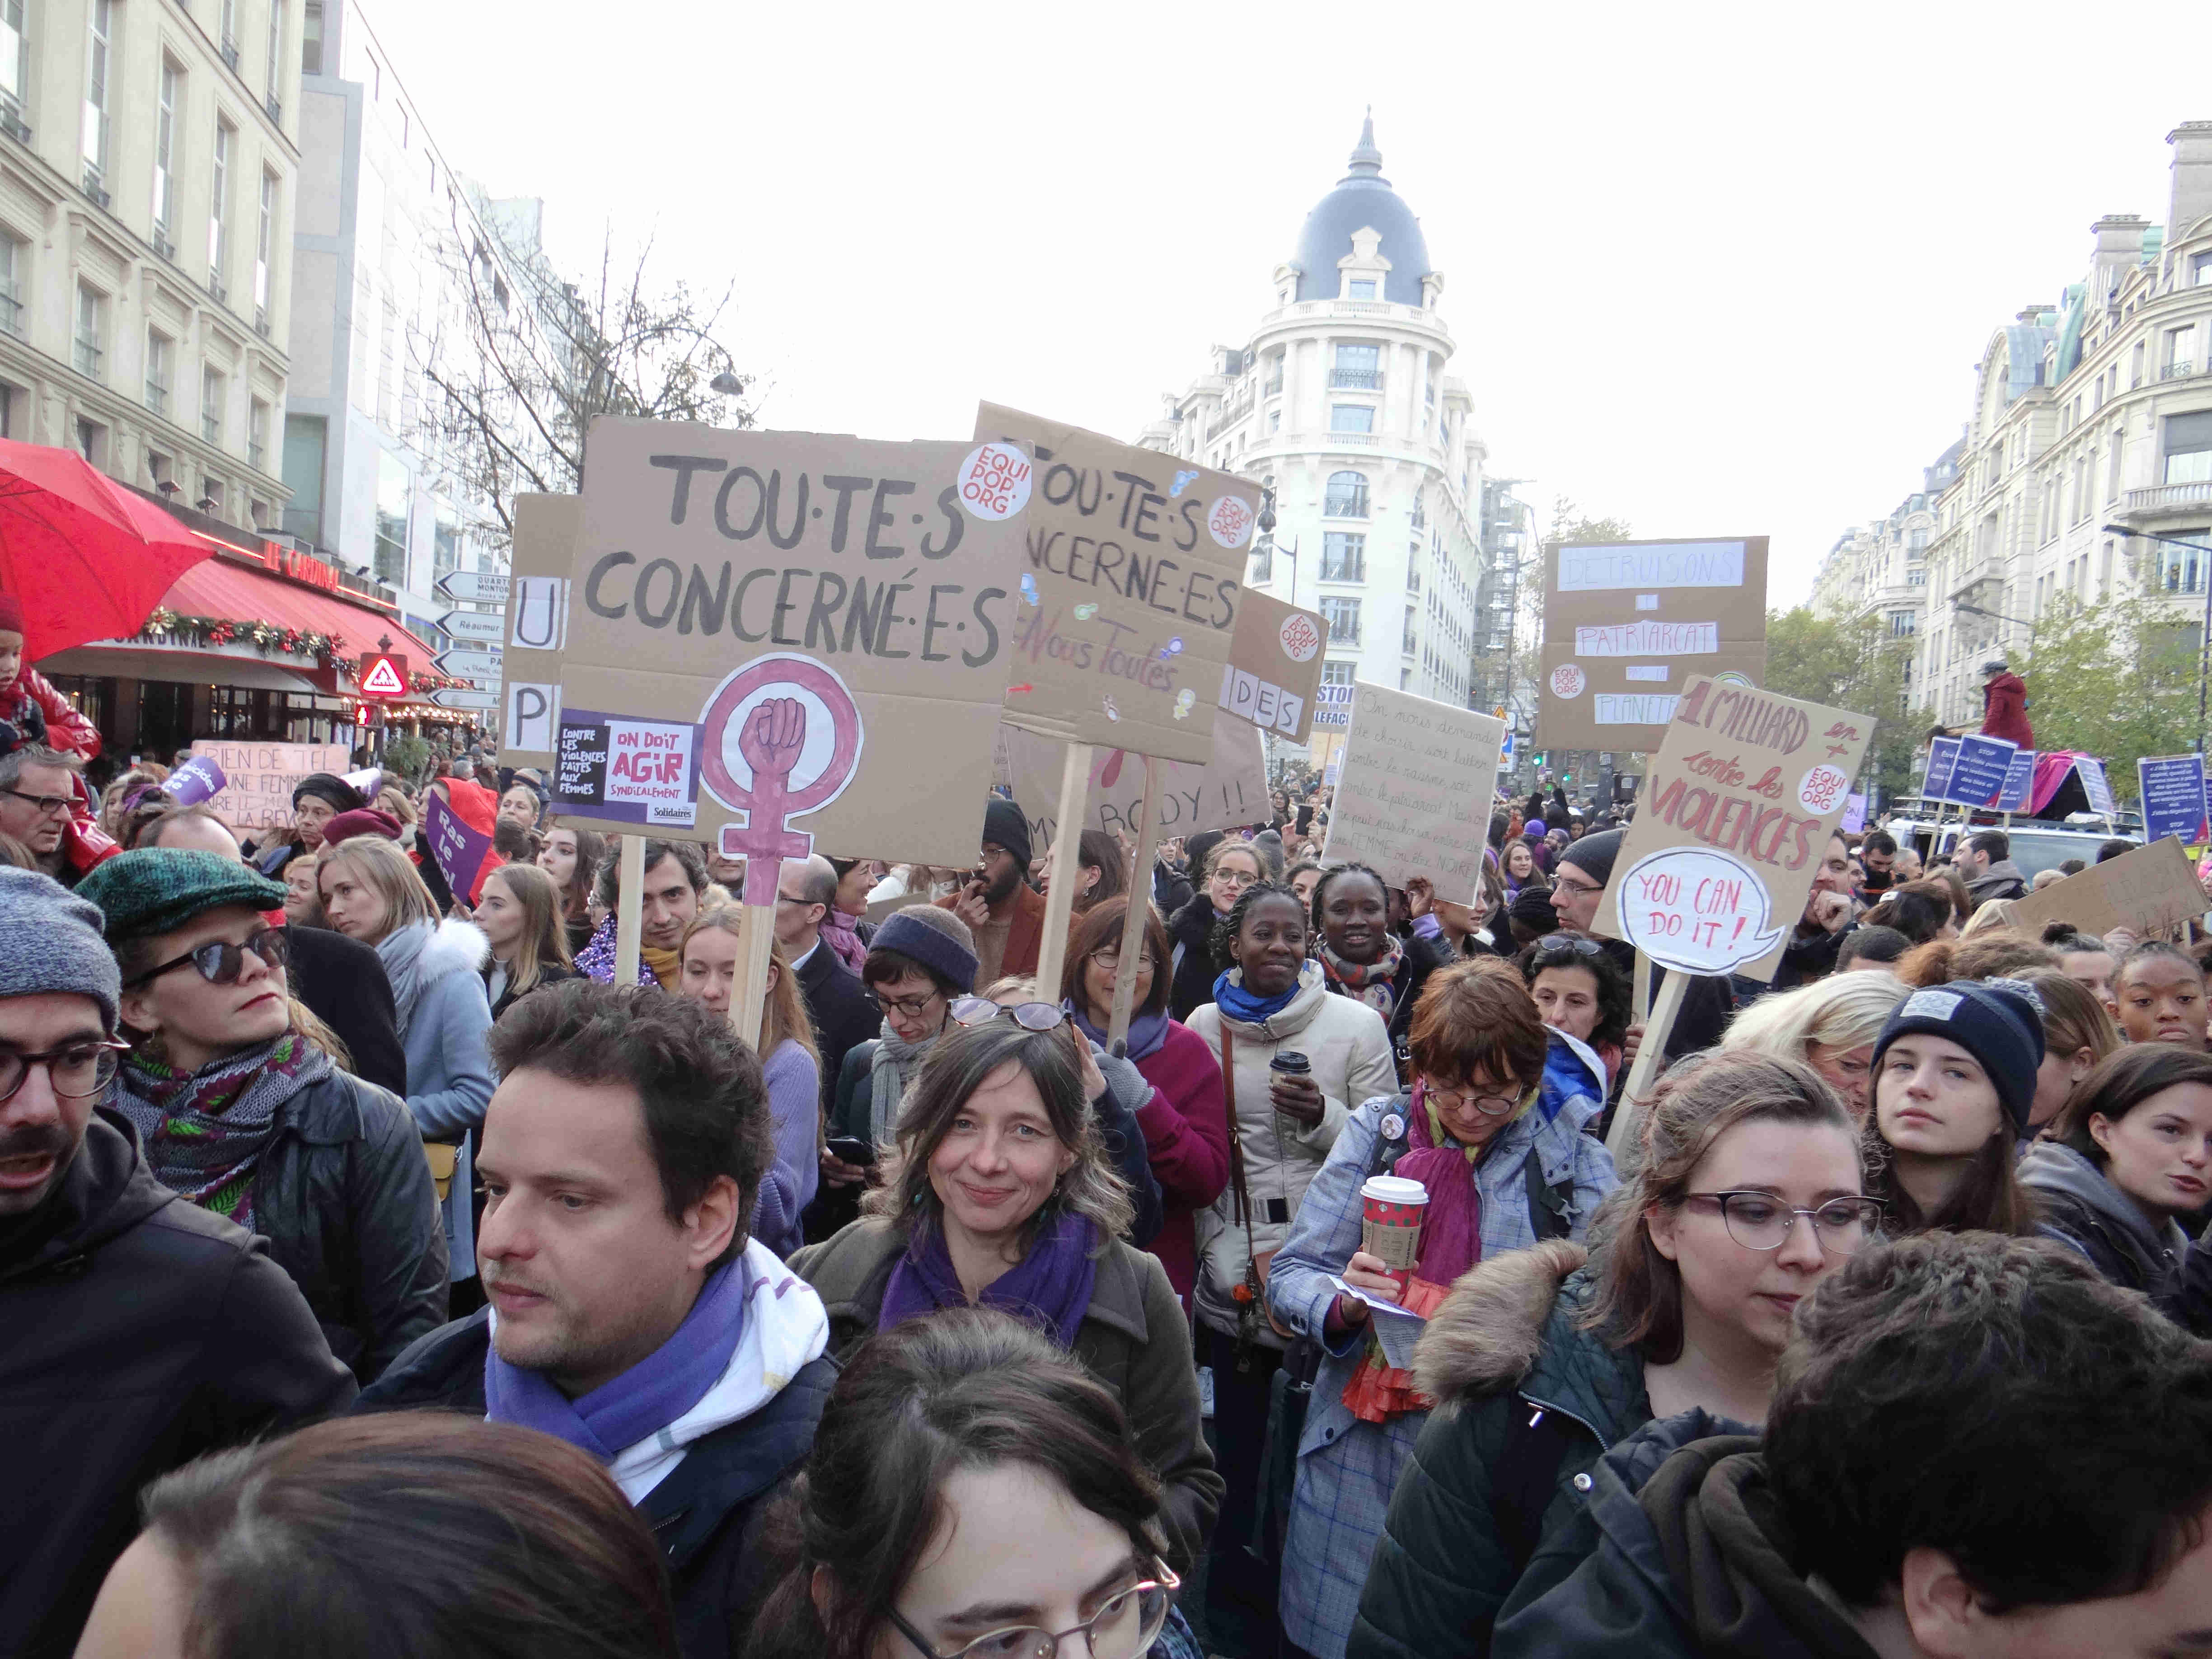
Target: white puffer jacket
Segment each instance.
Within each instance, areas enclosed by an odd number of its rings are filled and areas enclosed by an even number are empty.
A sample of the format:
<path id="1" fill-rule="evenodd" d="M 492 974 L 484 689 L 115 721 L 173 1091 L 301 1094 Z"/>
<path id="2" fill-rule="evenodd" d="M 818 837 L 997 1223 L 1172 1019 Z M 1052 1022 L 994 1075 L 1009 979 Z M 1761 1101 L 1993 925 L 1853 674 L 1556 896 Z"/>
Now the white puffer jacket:
<path id="1" fill-rule="evenodd" d="M 1187 1024 L 1220 1059 L 1222 1026 L 1231 1031 L 1234 1074 L 1231 1081 L 1255 1224 L 1249 1249 L 1265 1265 L 1285 1238 L 1307 1188 L 1324 1162 L 1353 1108 L 1370 1098 L 1398 1091 L 1397 1074 L 1387 1028 L 1375 1009 L 1327 990 L 1321 965 L 1310 962 L 1301 969 L 1298 991 L 1282 1012 L 1257 1025 L 1224 1018 L 1211 1002 L 1194 1010 Z M 1239 1309 L 1231 1293 L 1244 1280 L 1248 1255 L 1247 1232 L 1238 1224 L 1233 1180 L 1214 1205 L 1196 1218 L 1200 1267 L 1195 1297 L 1197 1316 L 1218 1331 L 1235 1334 Z M 1278 1050 L 1304 1053 L 1325 1102 L 1322 1120 L 1310 1130 L 1275 1111 L 1272 1104 L 1270 1064 Z M 1272 1347 L 1285 1346 L 1262 1323 L 1260 1339 Z"/>

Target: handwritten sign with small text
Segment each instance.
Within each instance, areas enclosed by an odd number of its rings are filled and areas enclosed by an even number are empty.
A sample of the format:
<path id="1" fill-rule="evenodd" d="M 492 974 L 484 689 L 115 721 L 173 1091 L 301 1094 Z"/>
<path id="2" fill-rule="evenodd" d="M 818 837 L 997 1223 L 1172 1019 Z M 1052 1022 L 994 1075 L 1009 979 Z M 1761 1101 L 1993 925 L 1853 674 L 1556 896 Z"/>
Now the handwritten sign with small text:
<path id="1" fill-rule="evenodd" d="M 1390 886 L 1402 887 L 1414 876 L 1428 878 L 1438 899 L 1470 904 L 1479 891 L 1504 723 L 1492 717 L 1359 681 L 1356 692 L 1323 854 L 1323 862 L 1361 862 L 1374 867 Z"/>
<path id="2" fill-rule="evenodd" d="M 348 752 L 343 745 L 240 742 L 205 738 L 192 744 L 191 754 L 210 757 L 226 778 L 225 787 L 207 800 L 210 806 L 233 830 L 246 830 L 289 825 L 293 821 L 292 790 L 301 779 L 316 772 L 338 773 L 347 766 Z"/>

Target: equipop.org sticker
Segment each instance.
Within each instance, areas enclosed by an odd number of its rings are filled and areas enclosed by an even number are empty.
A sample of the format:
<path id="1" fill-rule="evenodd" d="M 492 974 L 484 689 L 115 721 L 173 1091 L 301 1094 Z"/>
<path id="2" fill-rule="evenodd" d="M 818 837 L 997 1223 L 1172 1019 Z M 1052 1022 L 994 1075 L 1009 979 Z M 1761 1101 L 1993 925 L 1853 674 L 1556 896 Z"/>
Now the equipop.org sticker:
<path id="1" fill-rule="evenodd" d="M 1032 462 L 1018 449 L 1006 444 L 987 442 L 972 450 L 957 471 L 957 486 L 962 504 L 972 517 L 992 521 L 1006 520 L 1023 510 L 1030 497 L 1033 475 Z"/>
<path id="2" fill-rule="evenodd" d="M 1588 681 L 1584 672 L 1576 664 L 1563 664 L 1553 670 L 1550 678 L 1551 687 L 1554 695 L 1564 699 L 1571 699 L 1579 696 L 1586 688 Z"/>
<path id="3" fill-rule="evenodd" d="M 1302 664 L 1310 660 L 1321 649 L 1322 642 L 1320 631 L 1310 617 L 1299 614 L 1285 618 L 1279 631 L 1279 641 L 1285 654 L 1291 661 Z"/>
<path id="4" fill-rule="evenodd" d="M 1243 499 L 1231 495 L 1224 495 L 1214 503 L 1207 520 L 1208 529 L 1216 543 L 1226 550 L 1243 547 L 1251 532 L 1255 517 L 1253 508 Z"/>

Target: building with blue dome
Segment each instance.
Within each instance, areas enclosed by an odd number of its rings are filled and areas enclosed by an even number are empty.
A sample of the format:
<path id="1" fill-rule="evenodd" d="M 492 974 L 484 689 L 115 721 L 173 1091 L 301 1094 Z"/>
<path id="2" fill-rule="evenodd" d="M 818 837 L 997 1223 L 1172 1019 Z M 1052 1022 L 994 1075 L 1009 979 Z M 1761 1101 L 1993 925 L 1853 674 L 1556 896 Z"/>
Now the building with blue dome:
<path id="1" fill-rule="evenodd" d="M 1273 302 L 1245 343 L 1213 346 L 1207 368 L 1138 436 L 1139 443 L 1274 486 L 1278 526 L 1255 544 L 1249 585 L 1322 613 L 1328 624 L 1325 684 L 1366 680 L 1460 706 L 1489 708 L 1504 681 L 1487 669 L 1510 637 L 1511 591 L 1488 574 L 1519 564 L 1526 513 L 1483 472 L 1488 450 L 1473 426 L 1474 398 L 1448 369 L 1455 345 L 1437 307 L 1445 279 L 1432 267 L 1419 220 L 1384 176 L 1370 111 L 1342 176 L 1305 216 L 1291 257 L 1273 270 Z M 1343 728 L 1317 724 L 1312 753 L 1325 763 Z"/>

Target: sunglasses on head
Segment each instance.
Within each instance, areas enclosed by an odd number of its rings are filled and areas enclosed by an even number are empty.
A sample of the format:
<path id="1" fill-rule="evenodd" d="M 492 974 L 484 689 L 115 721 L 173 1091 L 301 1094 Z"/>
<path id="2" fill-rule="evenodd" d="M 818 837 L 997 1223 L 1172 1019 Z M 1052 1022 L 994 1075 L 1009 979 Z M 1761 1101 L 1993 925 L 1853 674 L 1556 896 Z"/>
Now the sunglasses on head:
<path id="1" fill-rule="evenodd" d="M 953 1001 L 950 1011 L 952 1020 L 964 1027 L 985 1026 L 1002 1015 L 1011 1016 L 1018 1024 L 1033 1032 L 1053 1030 L 1063 1023 L 1066 1015 L 1058 1005 L 1042 1001 L 1030 1001 L 1005 1006 L 984 997 L 967 997 Z"/>
<path id="2" fill-rule="evenodd" d="M 1538 957 L 1572 955 L 1593 958 L 1602 954 L 1603 948 L 1600 942 L 1586 936 L 1555 933 L 1543 937 L 1536 942 L 1535 950 Z"/>
<path id="3" fill-rule="evenodd" d="M 206 982 L 216 985 L 234 985 L 244 971 L 246 955 L 250 951 L 272 969 L 285 969 L 289 959 L 289 939 L 281 930 L 264 927 L 240 944 L 213 940 L 137 975 L 125 983 L 124 988 L 135 988 L 186 964 L 194 966 Z"/>

